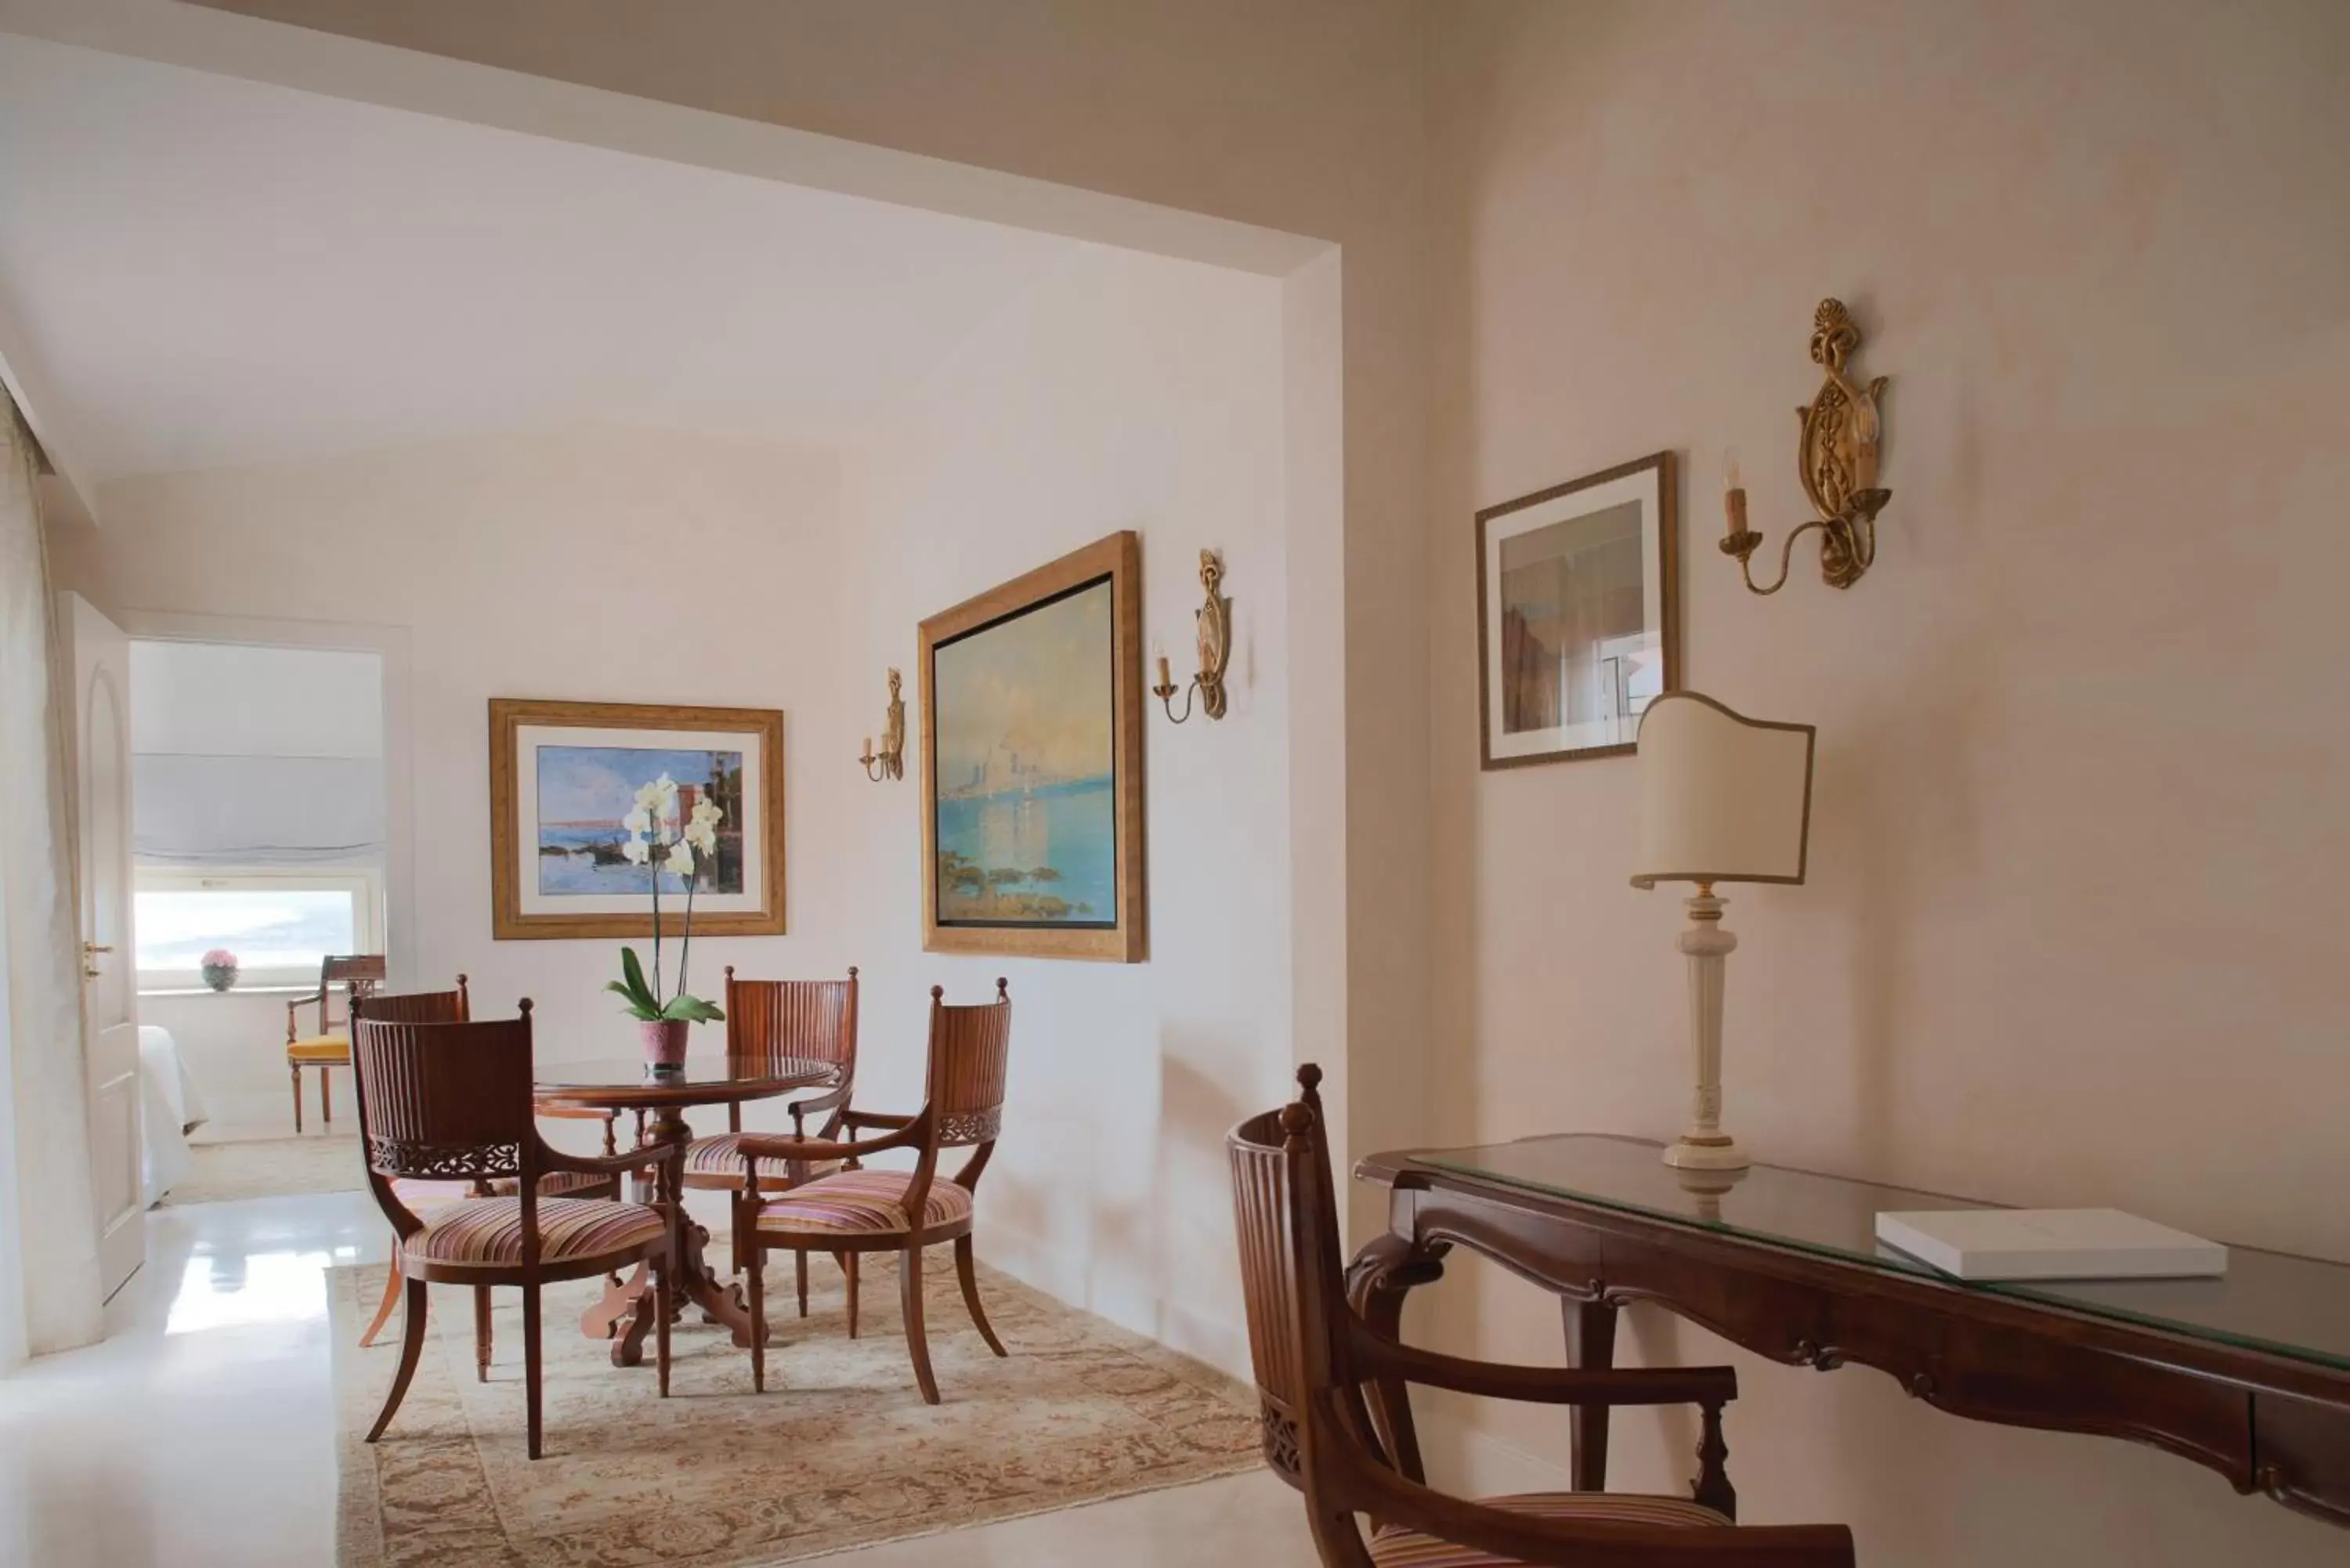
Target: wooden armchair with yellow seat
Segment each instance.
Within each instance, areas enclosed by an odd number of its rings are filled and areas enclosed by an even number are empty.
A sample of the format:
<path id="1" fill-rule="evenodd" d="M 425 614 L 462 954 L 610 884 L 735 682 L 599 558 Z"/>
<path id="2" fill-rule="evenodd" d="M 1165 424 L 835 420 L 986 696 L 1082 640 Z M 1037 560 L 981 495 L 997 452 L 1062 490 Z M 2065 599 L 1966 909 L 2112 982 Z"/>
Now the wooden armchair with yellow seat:
<path id="1" fill-rule="evenodd" d="M 318 1069 L 321 1113 L 324 1122 L 331 1127 L 330 1069 L 350 1064 L 349 1000 L 368 996 L 386 981 L 385 957 L 379 955 L 329 955 L 323 959 L 317 991 L 287 1000 L 286 1049 L 296 1135 L 302 1133 L 302 1072 L 307 1066 Z M 301 1034 L 299 1011 L 314 1005 L 317 1011 L 315 1033 Z M 344 991 L 343 1019 L 338 1023 L 332 1017 L 333 996 L 338 984 Z"/>

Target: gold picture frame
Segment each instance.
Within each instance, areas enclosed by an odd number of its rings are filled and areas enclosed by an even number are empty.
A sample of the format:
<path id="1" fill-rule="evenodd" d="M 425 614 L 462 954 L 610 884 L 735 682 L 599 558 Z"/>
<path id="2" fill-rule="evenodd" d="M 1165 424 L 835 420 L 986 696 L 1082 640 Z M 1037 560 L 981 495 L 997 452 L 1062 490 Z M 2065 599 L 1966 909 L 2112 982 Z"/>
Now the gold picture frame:
<path id="1" fill-rule="evenodd" d="M 1139 539 L 1133 531 L 1118 532 L 920 623 L 924 944 L 926 950 L 1136 962 L 1147 957 Z"/>
<path id="2" fill-rule="evenodd" d="M 703 936 L 780 935 L 785 932 L 785 791 L 783 712 L 775 710 L 505 699 L 489 701 L 493 937 L 499 940 L 650 937 L 650 872 L 626 862 L 618 851 L 638 774 L 671 773 L 691 795 L 703 791 L 727 808 L 719 828 L 721 851 L 697 887 L 692 929 Z M 664 876 L 663 914 L 682 910 L 682 890 Z"/>

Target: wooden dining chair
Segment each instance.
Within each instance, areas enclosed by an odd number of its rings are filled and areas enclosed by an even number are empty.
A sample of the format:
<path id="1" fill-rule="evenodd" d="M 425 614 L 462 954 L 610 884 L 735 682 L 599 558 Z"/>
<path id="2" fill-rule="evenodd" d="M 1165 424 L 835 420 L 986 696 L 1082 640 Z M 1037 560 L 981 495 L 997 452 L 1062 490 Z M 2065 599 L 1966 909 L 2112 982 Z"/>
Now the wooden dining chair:
<path id="1" fill-rule="evenodd" d="M 460 972 L 453 991 L 354 996 L 350 1003 L 350 1019 L 364 1017 L 379 1023 L 441 1023 L 470 1022 L 469 979 Z M 396 1194 L 412 1211 L 421 1212 L 472 1197 L 511 1196 L 519 1190 L 515 1179 L 464 1182 L 404 1179 L 393 1182 Z M 543 1196 L 619 1198 L 622 1178 L 605 1173 L 560 1170 L 543 1175 L 537 1189 Z M 372 1346 L 401 1297 L 400 1245 L 396 1234 L 385 1290 L 374 1316 L 358 1342 L 362 1348 Z M 486 1382 L 494 1348 L 487 1288 L 475 1292 L 477 1379 Z M 543 1117 L 595 1118 L 603 1122 L 603 1154 L 616 1154 L 615 1112 L 541 1106 L 536 1113 Z"/>
<path id="2" fill-rule="evenodd" d="M 669 1394 L 671 1269 L 676 1245 L 671 1216 L 650 1205 L 543 1193 L 542 1178 L 563 1171 L 618 1177 L 642 1165 L 648 1153 L 639 1148 L 595 1159 L 568 1155 L 544 1143 L 535 1121 L 531 1005 L 525 998 L 517 1019 L 487 1022 L 380 1023 L 363 1008 L 354 1025 L 353 1061 L 370 1190 L 399 1237 L 398 1268 L 406 1293 L 400 1363 L 384 1405 L 366 1439 L 376 1442 L 400 1405 L 423 1347 L 430 1282 L 520 1287 L 524 1310 L 527 1451 L 535 1460 L 542 1452 L 541 1288 L 548 1282 L 608 1274 L 645 1261 L 655 1266 L 658 1382 L 661 1396 Z M 393 1184 L 404 1179 L 516 1183 L 510 1195 L 471 1198 L 420 1217 L 402 1201 Z"/>
<path id="3" fill-rule="evenodd" d="M 1326 1568 L 1850 1568 L 1853 1538 L 1844 1526 L 1741 1527 L 1734 1523 L 1735 1497 L 1721 1466 L 1721 1410 L 1736 1393 L 1730 1367 L 1591 1371 L 1482 1363 L 1409 1347 L 1375 1329 L 1347 1304 L 1340 1254 L 1337 1208 L 1318 1100 L 1319 1069 L 1308 1064 L 1300 1070 L 1301 1101 L 1243 1121 L 1228 1137 L 1245 1303 L 1266 1463 L 1306 1499 L 1309 1527 Z M 1696 1404 L 1702 1413 L 1701 1471 L 1690 1499 L 1588 1491 L 1526 1494 L 1467 1501 L 1428 1488 L 1409 1430 L 1408 1384 L 1483 1397 L 1566 1406 Z M 1376 1420 L 1367 1386 L 1382 1396 Z M 1375 1521 L 1367 1541 L 1357 1516 Z"/>
<path id="4" fill-rule="evenodd" d="M 733 1232 L 749 1240 L 746 1258 L 754 1391 L 764 1391 L 764 1254 L 768 1251 L 826 1251 L 841 1255 L 847 1276 L 849 1334 L 858 1328 L 858 1258 L 865 1252 L 899 1252 L 901 1310 L 909 1349 L 923 1399 L 935 1406 L 941 1399 L 930 1361 L 923 1315 L 922 1256 L 926 1245 L 951 1241 L 963 1299 L 976 1328 L 996 1356 L 1008 1355 L 987 1319 L 978 1293 L 972 1233 L 975 1189 L 998 1138 L 1005 1092 L 1011 1010 L 1006 981 L 999 978 L 995 1000 L 984 1004 L 948 1006 L 941 987 L 932 987 L 925 1103 L 914 1115 L 882 1115 L 844 1107 L 837 1114 L 844 1130 L 884 1129 L 883 1137 L 855 1141 L 741 1134 L 733 1208 Z M 850 1167 L 775 1193 L 761 1189 L 758 1166 L 763 1159 L 805 1164 L 840 1159 Z M 865 1157 L 893 1149 L 913 1150 L 917 1160 L 911 1171 L 858 1168 Z M 936 1174 L 941 1150 L 971 1147 L 974 1151 L 951 1179 Z"/>
<path id="5" fill-rule="evenodd" d="M 851 965 L 844 981 L 737 980 L 733 965 L 725 967 L 726 1054 L 730 1062 L 770 1067 L 790 1060 L 824 1062 L 838 1069 L 838 1080 L 827 1092 L 787 1106 L 795 1136 L 806 1136 L 806 1119 L 823 1114 L 816 1137 L 836 1138 L 853 1091 L 858 1044 L 858 970 Z M 692 1189 L 733 1190 L 743 1182 L 741 1106 L 728 1105 L 728 1132 L 698 1138 L 689 1146 L 684 1161 L 684 1185 Z M 816 1165 L 770 1160 L 762 1162 L 757 1178 L 762 1190 L 777 1191 L 837 1168 L 837 1161 Z M 739 1273 L 746 1265 L 747 1241 L 739 1228 L 733 1241 L 733 1269 Z M 806 1255 L 797 1254 L 798 1291 L 801 1316 L 806 1314 Z"/>
<path id="6" fill-rule="evenodd" d="M 331 1069 L 350 1064 L 349 1002 L 370 994 L 385 981 L 385 957 L 379 955 L 332 955 L 323 958 L 317 990 L 287 1000 L 286 1054 L 293 1100 L 296 1134 L 302 1133 L 302 1072 L 307 1066 L 318 1069 L 321 1117 L 331 1127 Z M 316 1006 L 316 1032 L 307 1036 L 301 1034 L 298 1014 L 303 1008 Z M 344 1019 L 338 1023 L 331 1014 L 336 987 L 342 986 L 345 995 Z"/>

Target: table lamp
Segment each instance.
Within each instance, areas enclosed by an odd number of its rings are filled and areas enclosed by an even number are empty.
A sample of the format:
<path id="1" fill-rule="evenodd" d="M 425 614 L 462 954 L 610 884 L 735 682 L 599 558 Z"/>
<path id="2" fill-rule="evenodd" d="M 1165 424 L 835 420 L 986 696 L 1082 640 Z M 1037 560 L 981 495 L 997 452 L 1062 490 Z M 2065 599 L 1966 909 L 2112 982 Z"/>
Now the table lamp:
<path id="1" fill-rule="evenodd" d="M 1749 720 L 1708 696 L 1685 691 L 1662 694 L 1648 704 L 1638 731 L 1637 752 L 1642 805 L 1634 887 L 1648 890 L 1660 881 L 1694 882 L 1698 890 L 1686 900 L 1690 922 L 1678 940 L 1687 959 L 1697 1073 L 1692 1125 L 1663 1155 L 1666 1163 L 1684 1169 L 1736 1170 L 1751 1160 L 1721 1128 L 1721 1074 L 1725 961 L 1737 940 L 1721 923 L 1724 901 L 1713 892 L 1718 883 L 1737 881 L 1800 884 L 1804 881 L 1814 734 L 1813 726 Z"/>

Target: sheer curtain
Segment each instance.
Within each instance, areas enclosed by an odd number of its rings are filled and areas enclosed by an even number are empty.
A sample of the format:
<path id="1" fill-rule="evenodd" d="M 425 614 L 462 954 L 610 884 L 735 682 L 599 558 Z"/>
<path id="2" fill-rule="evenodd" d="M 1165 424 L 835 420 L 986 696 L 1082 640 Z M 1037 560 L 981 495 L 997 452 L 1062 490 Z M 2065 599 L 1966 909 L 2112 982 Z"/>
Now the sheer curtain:
<path id="1" fill-rule="evenodd" d="M 7 393 L 0 390 L 0 1364 L 96 1340 L 102 1331 L 95 1214 L 88 1143 L 67 764 L 49 586 L 38 512 L 34 444 Z"/>

